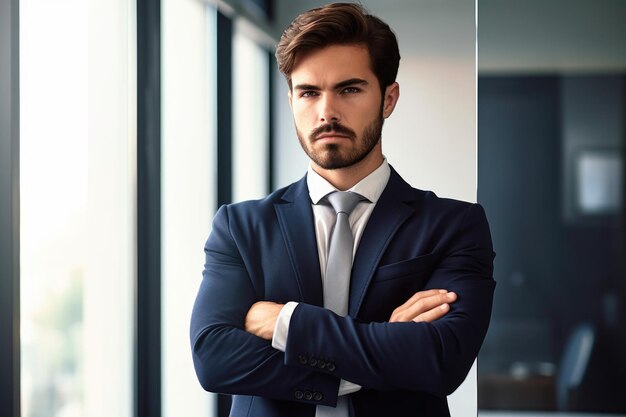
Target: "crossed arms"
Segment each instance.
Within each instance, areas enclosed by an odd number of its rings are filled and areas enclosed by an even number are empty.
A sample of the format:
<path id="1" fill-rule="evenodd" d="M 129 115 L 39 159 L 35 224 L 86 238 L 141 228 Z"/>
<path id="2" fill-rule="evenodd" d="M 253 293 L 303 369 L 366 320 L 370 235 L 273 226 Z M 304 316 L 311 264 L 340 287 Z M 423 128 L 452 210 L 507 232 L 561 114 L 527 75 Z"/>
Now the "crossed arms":
<path id="1" fill-rule="evenodd" d="M 280 304 L 263 301 L 263 283 L 259 283 L 257 266 L 246 253 L 248 249 L 226 207 L 217 212 L 212 233 L 205 248 L 206 260 L 204 275 L 192 316 L 191 337 L 194 362 L 199 380 L 207 391 L 256 396 L 294 401 L 293 392 L 296 387 L 304 387 L 324 394 L 318 405 L 336 405 L 339 381 L 344 379 L 374 390 L 418 390 L 441 396 L 448 395 L 462 382 L 477 354 L 488 326 L 494 282 L 491 278 L 491 261 L 493 257 L 483 210 L 476 210 L 466 215 L 465 229 L 482 229 L 478 235 L 484 237 L 486 227 L 487 243 L 471 238 L 457 242 L 431 274 L 426 289 L 415 294 L 394 310 L 387 322 L 362 322 L 351 317 L 340 317 L 326 309 L 301 302 L 291 317 L 287 347 L 284 353 L 272 348 L 270 341 Z M 307 353 L 335 360 L 336 368 L 314 369 L 300 360 Z M 468 230 L 462 236 L 475 236 L 474 231 Z"/>
<path id="2" fill-rule="evenodd" d="M 450 308 L 450 303 L 456 302 L 456 294 L 443 289 L 433 289 L 417 292 L 403 304 L 394 310 L 388 321 L 391 323 L 398 322 L 433 322 L 446 314 Z M 273 337 L 277 318 L 284 304 L 265 301 L 259 301 L 252 305 L 246 316 L 245 323 L 245 330 L 263 339 L 270 341 Z"/>

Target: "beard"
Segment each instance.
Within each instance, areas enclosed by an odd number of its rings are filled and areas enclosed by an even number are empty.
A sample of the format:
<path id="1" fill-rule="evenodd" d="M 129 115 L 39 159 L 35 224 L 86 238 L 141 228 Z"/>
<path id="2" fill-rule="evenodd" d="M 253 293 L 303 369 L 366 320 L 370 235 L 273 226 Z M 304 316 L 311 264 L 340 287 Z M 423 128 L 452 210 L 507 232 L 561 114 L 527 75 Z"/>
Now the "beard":
<path id="1" fill-rule="evenodd" d="M 301 131 L 296 127 L 296 132 L 300 143 L 304 151 L 313 162 L 320 167 L 327 170 L 331 170 L 344 168 L 352 166 L 362 161 L 374 148 L 380 141 L 384 119 L 381 114 L 367 126 L 363 133 L 362 138 L 358 140 L 356 133 L 351 129 L 338 123 L 326 124 L 314 129 L 309 136 L 307 141 Z M 329 133 L 332 132 L 348 137 L 353 144 L 352 148 L 344 149 L 346 145 L 332 144 L 326 144 L 320 149 L 315 149 L 314 146 L 317 136 L 323 133 Z"/>

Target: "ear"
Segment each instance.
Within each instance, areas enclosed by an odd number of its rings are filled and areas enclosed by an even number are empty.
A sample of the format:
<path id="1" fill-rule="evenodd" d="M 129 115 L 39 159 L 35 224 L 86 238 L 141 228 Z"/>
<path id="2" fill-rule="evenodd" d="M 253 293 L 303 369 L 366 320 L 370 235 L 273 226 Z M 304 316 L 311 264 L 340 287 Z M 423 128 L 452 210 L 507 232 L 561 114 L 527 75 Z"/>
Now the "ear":
<path id="1" fill-rule="evenodd" d="M 292 97 L 292 93 L 291 88 L 288 92 L 288 100 L 291 111 L 293 113 Z"/>
<path id="2" fill-rule="evenodd" d="M 396 81 L 390 85 L 386 87 L 384 96 L 383 109 L 383 117 L 388 118 L 392 113 L 396 105 L 399 98 L 399 85 Z"/>

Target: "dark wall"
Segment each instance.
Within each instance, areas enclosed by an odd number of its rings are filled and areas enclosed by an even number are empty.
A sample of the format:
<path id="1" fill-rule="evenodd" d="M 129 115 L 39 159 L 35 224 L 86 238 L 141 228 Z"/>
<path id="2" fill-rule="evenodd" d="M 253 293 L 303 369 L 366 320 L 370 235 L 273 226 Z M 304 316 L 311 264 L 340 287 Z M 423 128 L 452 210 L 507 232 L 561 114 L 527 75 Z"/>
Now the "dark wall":
<path id="1" fill-rule="evenodd" d="M 481 78 L 479 82 L 478 121 L 479 132 L 478 201 L 485 207 L 490 222 L 496 254 L 495 272 L 498 285 L 494 305 L 492 325 L 483 350 L 482 368 L 506 371 L 512 362 L 521 360 L 523 356 L 532 361 L 550 361 L 555 359 L 560 329 L 550 319 L 560 315 L 557 297 L 560 281 L 556 257 L 560 257 L 558 225 L 559 221 L 559 99 L 559 83 L 556 77 L 504 78 Z M 528 338 L 534 339 L 532 345 L 523 342 Z"/>
<path id="2" fill-rule="evenodd" d="M 564 195 L 575 182 L 568 179 L 564 164 L 569 162 L 563 151 L 570 142 L 567 123 L 571 123 L 571 112 L 564 114 L 564 108 L 570 108 L 564 100 L 572 84 L 597 83 L 605 85 L 605 89 L 588 89 L 591 93 L 576 103 L 582 116 L 609 102 L 618 103 L 622 108 L 612 113 L 623 115 L 623 80 L 623 76 L 565 77 L 556 76 L 480 76 L 478 90 L 478 200 L 485 208 L 490 222 L 496 254 L 495 275 L 498 282 L 491 325 L 479 361 L 480 374 L 507 373 L 514 362 L 528 363 L 549 362 L 554 364 L 556 372 L 567 337 L 576 325 L 583 322 L 591 322 L 605 340 L 618 337 L 624 295 L 624 236 L 623 219 L 619 214 L 590 217 L 567 218 Z M 601 122 L 589 140 L 588 146 L 606 140 Z M 624 147 L 623 116 L 618 121 L 621 131 L 617 147 Z M 609 94 L 616 90 L 620 100 L 608 100 L 600 94 L 605 90 Z M 601 107 L 596 114 L 607 114 Z"/>

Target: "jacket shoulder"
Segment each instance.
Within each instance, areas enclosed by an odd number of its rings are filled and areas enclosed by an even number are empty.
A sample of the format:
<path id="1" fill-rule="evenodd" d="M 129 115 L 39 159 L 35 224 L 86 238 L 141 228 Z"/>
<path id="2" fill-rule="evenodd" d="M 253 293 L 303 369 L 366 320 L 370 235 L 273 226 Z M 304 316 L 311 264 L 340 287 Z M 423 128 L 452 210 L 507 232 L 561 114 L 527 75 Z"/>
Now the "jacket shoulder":
<path id="1" fill-rule="evenodd" d="M 305 177 L 300 180 L 291 184 L 276 190 L 272 192 L 264 198 L 249 200 L 223 205 L 219 208 L 218 212 L 227 210 L 229 217 L 244 218 L 248 217 L 259 218 L 264 218 L 265 215 L 274 213 L 274 206 L 277 204 L 282 204 L 290 202 L 304 194 L 308 199 L 308 190 Z"/>

